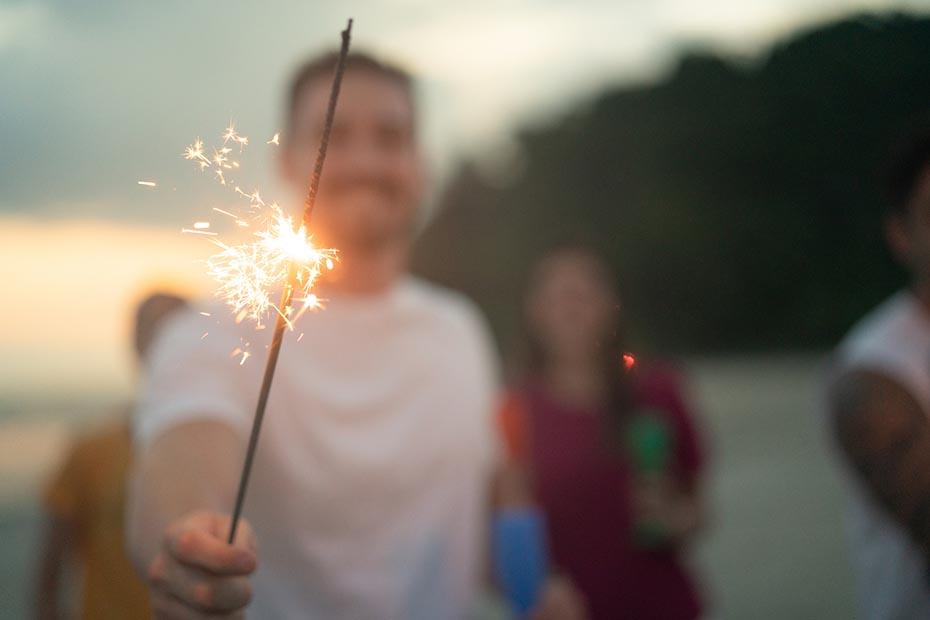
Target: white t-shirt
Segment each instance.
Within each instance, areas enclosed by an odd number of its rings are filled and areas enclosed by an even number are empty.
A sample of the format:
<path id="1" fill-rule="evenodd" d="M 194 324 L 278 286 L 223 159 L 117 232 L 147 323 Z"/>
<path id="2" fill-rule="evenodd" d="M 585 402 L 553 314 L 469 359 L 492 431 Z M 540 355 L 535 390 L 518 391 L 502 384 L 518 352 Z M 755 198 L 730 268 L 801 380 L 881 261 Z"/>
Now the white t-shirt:
<path id="1" fill-rule="evenodd" d="M 850 550 L 864 620 L 909 620 L 917 618 L 930 618 L 930 574 L 925 557 L 911 540 L 905 530 L 876 501 L 853 472 L 848 474 L 850 492 L 848 522 Z M 905 291 L 890 298 L 857 324 L 839 347 L 834 372 L 865 370 L 882 374 L 893 380 L 910 393 L 930 416 L 930 318 L 912 294 Z"/>
<path id="2" fill-rule="evenodd" d="M 488 479 L 496 447 L 493 425 L 496 365 L 489 336 L 477 311 L 462 297 L 407 277 L 386 294 L 374 297 L 336 297 L 327 301 L 324 309 L 305 314 L 285 337 L 271 391 L 244 511 L 256 532 L 260 545 L 259 568 L 253 580 L 255 596 L 247 617 L 257 620 L 461 619 L 473 602 L 481 564 Z M 273 324 L 258 332 L 253 324 L 233 325 L 228 308 L 216 303 L 207 309 L 208 318 L 193 310 L 166 325 L 152 353 L 135 425 L 137 442 L 144 447 L 169 428 L 188 421 L 212 419 L 227 423 L 247 438 L 252 421 Z M 244 364 L 231 352 L 247 343 L 253 354 Z"/>

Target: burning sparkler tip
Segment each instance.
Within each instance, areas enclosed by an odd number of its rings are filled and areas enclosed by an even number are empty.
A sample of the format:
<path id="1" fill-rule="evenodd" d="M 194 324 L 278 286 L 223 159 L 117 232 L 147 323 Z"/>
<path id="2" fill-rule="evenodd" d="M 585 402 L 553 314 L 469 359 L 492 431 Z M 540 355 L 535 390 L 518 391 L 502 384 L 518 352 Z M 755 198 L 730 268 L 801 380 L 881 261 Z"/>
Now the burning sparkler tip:
<path id="1" fill-rule="evenodd" d="M 221 143 L 207 146 L 199 136 L 183 150 L 182 156 L 203 170 L 211 169 L 217 182 L 231 189 L 248 203 L 249 213 L 247 217 L 217 208 L 212 209 L 231 218 L 237 226 L 245 228 L 258 227 L 251 242 L 236 244 L 223 243 L 208 221 L 195 222 L 181 232 L 208 236 L 222 250 L 207 261 L 211 275 L 218 283 L 217 296 L 231 306 L 236 324 L 248 319 L 256 321 L 258 329 L 263 329 L 262 321 L 275 312 L 291 330 L 295 320 L 308 309 L 321 307 L 319 301 L 310 291 L 323 269 L 332 270 L 337 259 L 335 250 L 316 248 L 308 234 L 307 224 L 326 148 L 333 121 L 333 113 L 347 54 L 353 20 L 349 19 L 344 31 L 339 63 L 330 96 L 331 100 L 325 121 L 326 130 L 317 159 L 302 222 L 295 223 L 275 202 L 266 203 L 257 188 L 250 193 L 241 189 L 238 178 L 227 178 L 228 170 L 240 170 L 240 161 L 231 159 L 230 154 L 237 143 L 241 152 L 249 143 L 249 137 L 241 134 L 232 118 L 220 136 Z M 283 286 L 287 295 L 278 307 L 270 297 Z M 281 145 L 281 132 L 277 131 L 266 143 L 277 146 Z M 303 307 L 290 307 L 291 301 L 303 301 Z"/>

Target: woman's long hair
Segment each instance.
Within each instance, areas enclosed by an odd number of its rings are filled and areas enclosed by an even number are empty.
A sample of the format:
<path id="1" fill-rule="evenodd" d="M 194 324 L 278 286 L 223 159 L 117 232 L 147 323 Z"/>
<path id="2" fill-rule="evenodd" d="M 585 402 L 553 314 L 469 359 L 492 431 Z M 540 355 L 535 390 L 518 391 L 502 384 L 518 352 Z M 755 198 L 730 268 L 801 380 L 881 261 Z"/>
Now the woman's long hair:
<path id="1" fill-rule="evenodd" d="M 605 421 L 610 437 L 611 447 L 618 447 L 627 421 L 634 406 L 634 398 L 631 377 L 632 368 L 627 368 L 627 353 L 623 323 L 618 305 L 614 312 L 613 331 L 602 335 L 598 350 L 606 397 L 604 410 L 607 417 Z M 589 246 L 575 243 L 567 243 L 551 249 L 540 256 L 536 263 L 537 272 L 546 260 L 562 255 L 577 255 L 590 259 L 597 269 L 605 287 L 611 289 L 615 297 L 619 299 L 611 269 L 605 259 Z M 525 367 L 530 377 L 537 380 L 544 376 L 550 362 L 545 348 L 531 325 L 524 321 L 524 347 Z M 538 272 L 531 277 L 526 293 L 528 297 L 538 276 Z"/>

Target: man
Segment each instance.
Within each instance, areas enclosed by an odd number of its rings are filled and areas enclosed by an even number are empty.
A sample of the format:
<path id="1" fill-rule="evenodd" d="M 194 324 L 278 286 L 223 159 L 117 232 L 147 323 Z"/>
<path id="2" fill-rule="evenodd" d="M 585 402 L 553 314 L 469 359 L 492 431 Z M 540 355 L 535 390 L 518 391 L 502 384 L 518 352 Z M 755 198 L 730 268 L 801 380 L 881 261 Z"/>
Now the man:
<path id="1" fill-rule="evenodd" d="M 152 617 L 145 587 L 132 570 L 124 545 L 124 524 L 126 481 L 132 456 L 128 406 L 117 421 L 77 440 L 45 491 L 44 502 L 48 517 L 43 540 L 37 591 L 37 617 L 41 620 L 52 620 L 71 617 L 62 596 L 64 585 L 61 574 L 71 567 L 78 568 L 80 588 L 80 618 L 87 620 L 142 620 Z M 153 294 L 140 303 L 136 311 L 134 337 L 134 350 L 138 364 L 144 365 L 154 336 L 168 318 L 186 305 L 185 300 L 169 294 Z"/>
<path id="2" fill-rule="evenodd" d="M 459 619 L 467 613 L 479 576 L 487 485 L 493 458 L 494 357 L 484 325 L 475 309 L 461 297 L 412 279 L 405 272 L 416 216 L 425 189 L 424 168 L 418 144 L 411 79 L 405 73 L 358 53 L 348 60 L 314 218 L 314 241 L 339 249 L 340 263 L 317 289 L 327 308 L 304 315 L 284 343 L 268 407 L 242 522 L 234 546 L 225 542 L 270 333 L 216 319 L 230 313 L 217 307 L 209 319 L 194 311 L 176 320 L 157 344 L 137 418 L 136 442 L 140 452 L 130 518 L 130 539 L 135 563 L 148 578 L 156 618 L 241 618 L 246 607 L 252 619 Z M 280 161 L 281 174 L 299 196 L 307 187 L 316 154 L 336 57 L 329 55 L 303 66 L 292 84 Z M 246 342 L 255 356 L 243 365 L 229 354 Z"/>
<path id="3" fill-rule="evenodd" d="M 927 560 L 930 553 L 930 360 L 930 134 L 924 134 L 902 150 L 889 175 L 889 212 L 886 218 L 886 239 L 896 259 L 911 273 L 911 285 L 882 304 L 852 330 L 838 350 L 837 365 L 830 385 L 829 400 L 832 429 L 853 477 L 849 516 L 851 550 L 864 619 L 869 620 L 899 620 L 930 617 L 930 574 Z"/>

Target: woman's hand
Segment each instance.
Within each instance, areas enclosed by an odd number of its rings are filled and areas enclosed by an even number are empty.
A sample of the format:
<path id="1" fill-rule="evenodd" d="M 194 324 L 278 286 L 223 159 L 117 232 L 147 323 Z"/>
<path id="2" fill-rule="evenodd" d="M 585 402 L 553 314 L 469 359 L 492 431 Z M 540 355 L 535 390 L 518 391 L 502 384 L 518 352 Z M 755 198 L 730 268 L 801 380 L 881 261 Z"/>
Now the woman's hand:
<path id="1" fill-rule="evenodd" d="M 531 620 L 586 620 L 588 616 L 585 602 L 582 594 L 575 586 L 569 577 L 560 573 L 549 577 L 543 588 L 539 603 L 530 614 Z"/>
<path id="2" fill-rule="evenodd" d="M 696 492 L 689 492 L 682 490 L 676 480 L 665 474 L 653 475 L 633 482 L 633 506 L 637 524 L 661 535 L 663 542 L 674 544 L 686 542 L 699 529 L 701 522 L 701 512 Z"/>

